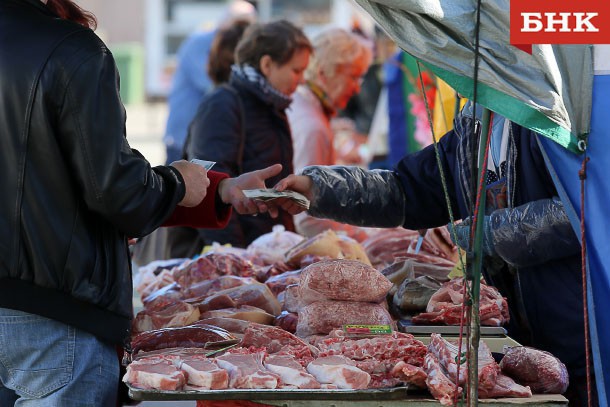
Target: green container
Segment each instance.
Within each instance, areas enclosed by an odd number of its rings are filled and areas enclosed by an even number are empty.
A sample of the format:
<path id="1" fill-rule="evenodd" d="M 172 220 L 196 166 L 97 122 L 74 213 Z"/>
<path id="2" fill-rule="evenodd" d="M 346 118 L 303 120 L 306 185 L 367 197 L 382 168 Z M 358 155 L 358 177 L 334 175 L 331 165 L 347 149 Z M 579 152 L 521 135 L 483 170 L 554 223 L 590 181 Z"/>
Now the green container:
<path id="1" fill-rule="evenodd" d="M 120 74 L 120 92 L 121 98 L 124 104 L 136 104 L 141 103 L 145 100 L 144 81 L 144 54 L 143 45 L 136 43 L 124 43 L 120 44 L 115 44 L 110 47 Z"/>

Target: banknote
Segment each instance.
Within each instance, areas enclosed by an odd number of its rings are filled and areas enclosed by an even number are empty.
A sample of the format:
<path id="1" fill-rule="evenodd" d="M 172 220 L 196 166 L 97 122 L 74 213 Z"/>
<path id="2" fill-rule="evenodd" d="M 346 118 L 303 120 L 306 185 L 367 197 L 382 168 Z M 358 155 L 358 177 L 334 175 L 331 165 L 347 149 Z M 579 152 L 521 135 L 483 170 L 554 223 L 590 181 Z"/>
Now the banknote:
<path id="1" fill-rule="evenodd" d="M 281 198 L 288 198 L 293 200 L 298 205 L 305 209 L 309 209 L 310 201 L 303 195 L 297 192 L 289 190 L 281 191 L 277 191 L 273 189 L 253 189 L 251 190 L 244 190 L 243 193 L 249 198 L 257 200 L 266 201 Z"/>

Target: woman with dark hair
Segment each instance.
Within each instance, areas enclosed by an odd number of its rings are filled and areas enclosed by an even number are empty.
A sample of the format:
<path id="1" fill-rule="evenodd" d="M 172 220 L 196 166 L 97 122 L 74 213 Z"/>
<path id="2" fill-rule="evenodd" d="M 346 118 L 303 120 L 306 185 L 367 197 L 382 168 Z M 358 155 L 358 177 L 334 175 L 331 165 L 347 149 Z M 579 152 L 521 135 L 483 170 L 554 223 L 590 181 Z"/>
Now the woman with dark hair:
<path id="1" fill-rule="evenodd" d="M 237 20 L 228 25 L 219 29 L 213 39 L 208 58 L 207 71 L 208 75 L 214 84 L 217 85 L 228 82 L 231 74 L 231 67 L 234 63 L 235 59 L 235 51 L 236 47 L 248 26 L 250 26 L 251 21 L 247 20 Z"/>
<path id="2" fill-rule="evenodd" d="M 203 101 L 195 118 L 190 126 L 186 146 L 187 157 L 216 161 L 214 169 L 235 176 L 247 171 L 263 168 L 273 163 L 280 163 L 283 167 L 282 173 L 270 182 L 278 181 L 293 172 L 293 158 L 292 139 L 285 111 L 291 102 L 290 96 L 301 82 L 312 51 L 312 44 L 301 30 L 288 21 L 281 20 L 264 24 L 256 24 L 249 27 L 238 44 L 235 55 L 236 60 L 228 85 L 219 86 L 210 92 Z M 274 224 L 283 224 L 286 230 L 294 231 L 292 216 L 282 211 L 276 220 L 267 215 L 251 216 L 233 215 L 229 224 L 224 230 L 199 230 L 205 244 L 216 242 L 223 244 L 228 243 L 238 247 L 245 247 L 260 235 L 270 232 Z"/>

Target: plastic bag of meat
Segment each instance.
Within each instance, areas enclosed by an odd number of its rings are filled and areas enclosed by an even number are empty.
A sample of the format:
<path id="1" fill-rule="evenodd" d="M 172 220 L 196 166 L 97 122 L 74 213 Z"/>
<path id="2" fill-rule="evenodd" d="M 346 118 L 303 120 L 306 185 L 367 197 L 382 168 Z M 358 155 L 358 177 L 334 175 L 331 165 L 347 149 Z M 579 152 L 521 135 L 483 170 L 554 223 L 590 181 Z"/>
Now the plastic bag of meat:
<path id="1" fill-rule="evenodd" d="M 250 244 L 247 249 L 247 253 L 258 263 L 262 265 L 270 265 L 284 261 L 284 256 L 285 252 L 302 241 L 304 237 L 293 232 L 286 231 L 283 225 L 275 225 L 270 233 L 261 235 Z"/>
<path id="2" fill-rule="evenodd" d="M 376 303 L 383 301 L 393 285 L 385 276 L 371 266 L 365 264 L 355 260 L 344 260 L 325 260 L 307 266 L 300 275 L 299 288 L 299 299 L 302 304 L 308 304 L 316 301 L 325 300 L 358 301 Z"/>
<path id="3" fill-rule="evenodd" d="M 285 253 L 286 263 L 296 265 L 301 264 L 304 257 L 311 256 L 318 258 L 343 259 L 350 259 L 357 260 L 370 265 L 370 261 L 363 248 L 358 242 L 348 237 L 337 235 L 334 231 L 329 229 L 297 244 Z"/>
<path id="4" fill-rule="evenodd" d="M 378 304 L 363 302 L 341 301 L 318 301 L 303 307 L 299 312 L 296 335 L 300 337 L 306 337 L 315 334 L 326 334 L 335 329 L 340 328 L 344 325 L 355 324 L 390 325 L 394 322 L 387 310 Z"/>
<path id="5" fill-rule="evenodd" d="M 500 363 L 500 367 L 503 373 L 522 385 L 530 387 L 533 393 L 538 394 L 561 394 L 565 392 L 569 383 L 568 373 L 565 365 L 557 358 L 550 353 L 529 347 L 521 346 L 515 347 L 505 347 L 504 352 L 505 354 Z"/>

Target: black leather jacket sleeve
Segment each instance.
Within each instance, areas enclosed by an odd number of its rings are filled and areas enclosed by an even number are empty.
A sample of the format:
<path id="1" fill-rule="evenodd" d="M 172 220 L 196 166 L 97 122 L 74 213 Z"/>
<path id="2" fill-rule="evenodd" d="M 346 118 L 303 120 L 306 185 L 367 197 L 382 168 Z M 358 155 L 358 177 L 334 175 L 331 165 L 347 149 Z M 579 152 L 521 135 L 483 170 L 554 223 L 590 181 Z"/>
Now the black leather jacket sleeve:
<path id="1" fill-rule="evenodd" d="M 152 168 L 140 153 L 131 149 L 125 136 L 125 111 L 120 99 L 117 70 L 111 53 L 104 47 L 97 52 L 84 54 L 82 61 L 74 65 L 74 70 L 66 75 L 67 83 L 57 119 L 59 144 L 72 172 L 69 176 L 73 178 L 81 190 L 88 208 L 92 211 L 98 213 L 126 235 L 137 237 L 149 233 L 161 224 L 172 212 L 176 204 L 183 198 L 185 191 L 182 179 L 177 171 L 169 167 Z"/>

